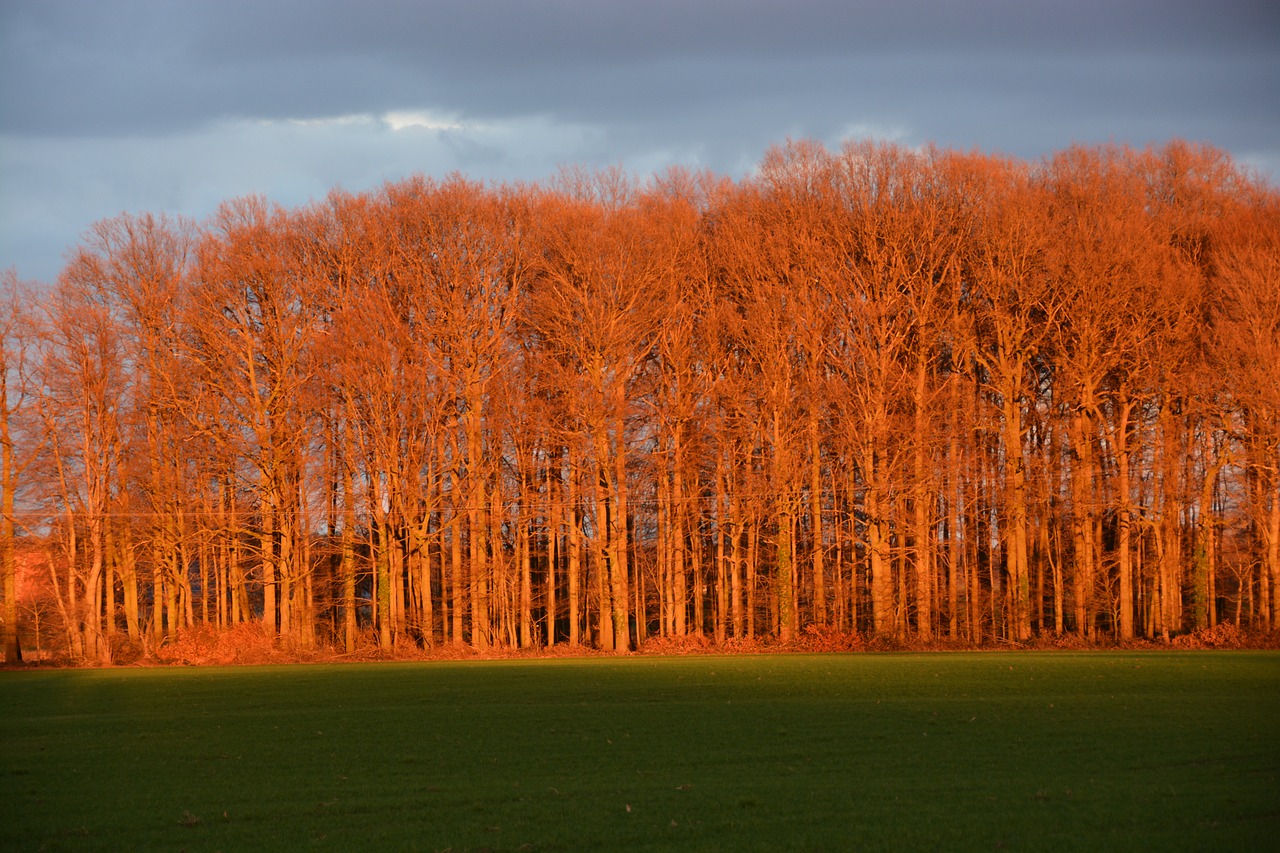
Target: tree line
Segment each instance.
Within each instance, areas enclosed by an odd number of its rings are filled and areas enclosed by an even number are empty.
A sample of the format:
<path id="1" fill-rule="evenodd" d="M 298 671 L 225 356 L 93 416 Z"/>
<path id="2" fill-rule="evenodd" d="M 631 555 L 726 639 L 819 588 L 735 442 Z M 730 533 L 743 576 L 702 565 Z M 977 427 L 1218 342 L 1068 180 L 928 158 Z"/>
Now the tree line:
<path id="1" fill-rule="evenodd" d="M 1280 613 L 1280 193 L 1218 150 L 1179 141 L 1155 148 L 1073 147 L 1041 161 L 860 141 L 835 149 L 805 140 L 774 147 L 741 181 L 677 169 L 640 182 L 618 170 L 569 170 L 536 185 L 416 177 L 286 210 L 257 196 L 226 201 L 205 223 L 149 214 L 118 216 L 93 225 L 50 287 L 5 280 L 0 430 L 6 656 L 14 658 L 23 617 L 16 565 L 37 566 L 47 614 L 73 657 L 107 662 L 121 642 L 156 645 L 189 628 L 257 623 L 288 647 L 426 646 L 639 648 L 654 637 L 789 641 L 810 630 L 979 645 L 1069 634 L 1093 642 L 1166 637 L 1220 623 L 1270 631 Z"/>

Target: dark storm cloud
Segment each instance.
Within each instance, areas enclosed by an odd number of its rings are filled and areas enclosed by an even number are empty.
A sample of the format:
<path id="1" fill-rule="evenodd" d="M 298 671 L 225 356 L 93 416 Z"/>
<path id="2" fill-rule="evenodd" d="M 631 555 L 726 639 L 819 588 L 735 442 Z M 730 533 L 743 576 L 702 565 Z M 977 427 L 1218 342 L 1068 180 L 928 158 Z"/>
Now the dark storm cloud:
<path id="1" fill-rule="evenodd" d="M 204 217 L 223 199 L 254 192 L 294 206 L 340 185 L 359 191 L 416 171 L 438 174 L 456 169 L 480 179 L 542 179 L 562 163 L 619 164 L 643 174 L 677 162 L 739 176 L 753 167 L 769 144 L 807 136 L 832 144 L 851 136 L 994 150 L 1034 159 L 1075 142 L 1150 143 L 1181 137 L 1213 143 L 1274 177 L 1280 172 L 1280 19 L 1272 3 L 1211 0 L 1085 0 L 1071 3 L 1018 0 L 861 0 L 652 0 L 628 3 L 585 0 L 435 2 L 332 0 L 0 0 L 0 266 L 47 279 L 56 274 L 61 255 L 93 221 L 126 210 L 161 210 Z"/>
<path id="2" fill-rule="evenodd" d="M 4 6 L 4 83 L 0 130 L 36 134 L 117 133 L 177 129 L 212 118 L 334 115 L 415 105 L 457 110 L 478 116 L 547 112 L 573 121 L 663 117 L 683 104 L 734 97 L 739 93 L 837 98 L 867 81 L 892 89 L 898 82 L 867 71 L 878 62 L 910 63 L 938 89 L 954 88 L 956 71 L 975 59 L 1000 60 L 1006 78 L 1063 57 L 1083 66 L 1115 56 L 1218 62 L 1237 86 L 1250 81 L 1249 63 L 1261 60 L 1275 70 L 1280 18 L 1264 4 L 1179 3 L 873 2 L 551 2 L 387 3 L 321 2 L 53 2 L 16 2 Z M 1000 76 L 967 84 L 1002 88 Z"/>

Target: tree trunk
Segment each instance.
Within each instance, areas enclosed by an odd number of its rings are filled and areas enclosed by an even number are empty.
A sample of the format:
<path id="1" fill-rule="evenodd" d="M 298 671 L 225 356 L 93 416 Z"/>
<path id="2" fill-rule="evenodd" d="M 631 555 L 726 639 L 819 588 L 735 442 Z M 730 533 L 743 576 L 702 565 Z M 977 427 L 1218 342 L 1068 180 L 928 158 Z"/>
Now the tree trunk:
<path id="1" fill-rule="evenodd" d="M 349 456 L 343 463 L 342 480 L 343 502 L 343 515 L 340 542 L 340 567 L 342 606 L 342 632 L 344 649 L 349 654 L 355 650 L 357 638 L 355 529 L 356 525 L 355 496 L 351 460 Z"/>
<path id="2" fill-rule="evenodd" d="M 686 553 L 687 534 L 685 527 L 685 509 L 682 467 L 683 463 L 677 436 L 673 452 L 673 469 L 672 490 L 669 500 L 668 516 L 670 523 L 670 561 L 668 567 L 672 581 L 672 598 L 673 634 L 677 637 L 685 637 L 689 631 L 687 623 L 689 603 L 688 586 L 688 561 Z"/>
<path id="3" fill-rule="evenodd" d="M 929 468 L 926 411 L 928 368 L 926 351 L 922 348 L 917 365 L 913 404 L 915 436 L 912 445 L 913 477 L 912 500 L 913 522 L 913 550 L 916 586 L 917 621 L 916 625 L 918 636 L 926 641 L 933 638 L 934 598 L 934 545 L 931 533 L 932 509 L 932 495 L 928 480 L 933 475 Z"/>
<path id="4" fill-rule="evenodd" d="M 866 478 L 864 489 L 864 511 L 866 520 L 872 606 L 872 629 L 876 635 L 890 635 L 895 633 L 891 558 L 886 518 L 886 508 L 882 502 L 878 484 L 880 473 L 878 455 L 869 437 L 863 444 L 863 468 Z"/>
<path id="5" fill-rule="evenodd" d="M 716 573 L 715 580 L 716 598 L 715 631 L 714 635 L 716 644 L 721 647 L 726 641 L 728 628 L 728 584 L 727 522 L 726 514 L 727 502 L 724 466 L 724 460 L 718 458 L 716 476 L 715 519 L 716 539 Z"/>
<path id="6" fill-rule="evenodd" d="M 14 495 L 16 482 L 13 448 L 9 425 L 9 401 L 5 396 L 0 398 L 0 501 L 0 573 L 3 579 L 4 617 L 4 661 L 9 664 L 16 664 L 22 661 L 18 632 L 18 605 L 17 596 L 14 517 L 15 502 Z M 0 394 L 7 394 L 5 373 L 0 373 Z M 0 372 L 6 366 L 0 361 Z M 0 346 L 4 345 L 4 341 L 0 339 Z"/>
<path id="7" fill-rule="evenodd" d="M 269 636 L 277 637 L 277 570 L 275 550 L 275 514 L 271 502 L 270 485 L 264 482 L 263 486 L 261 514 L 262 514 L 261 553 L 263 597 L 264 602 L 262 618 L 263 625 Z M 170 621 L 174 619 L 174 614 L 170 612 Z"/>
<path id="8" fill-rule="evenodd" d="M 1264 618 L 1264 629 L 1268 631 L 1280 624 L 1280 473 L 1280 458 L 1273 458 L 1273 466 L 1270 472 L 1263 477 L 1264 481 L 1270 481 L 1266 499 L 1259 508 L 1266 512 L 1265 562 L 1266 570 L 1261 582 L 1269 587 L 1269 606 Z"/>
<path id="9" fill-rule="evenodd" d="M 375 617 L 377 628 L 378 647 L 382 652 L 390 651 L 393 643 L 392 622 L 391 544 L 389 540 L 389 523 L 386 514 L 381 507 L 381 494 L 371 501 L 374 508 L 372 514 L 373 531 L 372 542 L 375 573 L 376 611 Z"/>
<path id="10" fill-rule="evenodd" d="M 612 525 L 611 515 L 616 511 L 612 508 L 609 495 L 601 481 L 603 474 L 597 469 L 596 486 L 590 497 L 593 507 L 591 514 L 594 524 L 595 534 L 592 550 L 593 573 L 596 602 L 596 620 L 597 646 L 603 650 L 610 651 L 614 649 L 613 627 L 611 596 L 611 563 L 612 551 L 608 540 Z"/>
<path id="11" fill-rule="evenodd" d="M 948 565 L 947 569 L 948 587 L 948 636 L 954 640 L 959 637 L 959 601 L 958 584 L 963 572 L 961 564 L 961 545 L 959 536 L 961 512 L 961 502 L 962 488 L 960 476 L 960 459 L 956 429 L 954 425 L 948 444 L 948 472 L 950 487 L 948 523 Z"/>
<path id="12" fill-rule="evenodd" d="M 488 574 L 485 538 L 487 527 L 484 521 L 485 509 L 485 488 L 483 480 L 470 470 L 470 505 L 468 509 L 469 558 L 471 605 L 471 645 L 477 649 L 487 649 L 489 639 Z"/>
<path id="13" fill-rule="evenodd" d="M 823 518 L 821 445 L 817 415 L 811 415 L 809 428 L 810 432 L 810 509 L 812 544 L 813 621 L 819 625 L 827 625 L 827 593 L 825 573 L 825 551 Z"/>
<path id="14" fill-rule="evenodd" d="M 1093 589 L 1095 581 L 1095 571 L 1093 490 L 1096 476 L 1094 447 L 1091 434 L 1089 412 L 1081 405 L 1071 418 L 1073 451 L 1071 457 L 1072 512 L 1074 555 L 1073 585 L 1076 633 L 1083 638 L 1092 637 L 1095 619 Z"/>
<path id="15" fill-rule="evenodd" d="M 410 571 L 410 576 L 416 579 L 419 631 L 424 647 L 431 648 L 434 644 L 434 594 L 432 580 L 432 566 L 430 542 L 428 536 L 430 515 L 425 515 L 421 519 L 408 523 L 408 544 Z"/>
<path id="16" fill-rule="evenodd" d="M 611 583 L 614 650 L 618 652 L 626 652 L 630 643 L 628 579 L 629 559 L 628 528 L 628 509 L 626 475 L 626 459 L 622 421 L 618 421 L 615 454 L 614 488 L 616 496 L 615 511 L 610 519 L 610 577 Z"/>
<path id="17" fill-rule="evenodd" d="M 733 629 L 733 637 L 741 639 L 744 635 L 743 584 L 744 555 L 743 550 L 744 525 L 740 498 L 735 490 L 731 493 L 729 512 L 732 541 L 730 575 L 730 607 Z"/>
<path id="18" fill-rule="evenodd" d="M 567 459 L 566 487 L 568 491 L 567 502 L 568 547 L 567 562 L 567 585 L 569 628 L 569 643 L 572 648 L 581 645 L 581 582 L 582 574 L 580 512 L 578 493 L 578 483 L 580 475 L 571 452 Z"/>
<path id="19" fill-rule="evenodd" d="M 1128 397 L 1127 388 L 1122 382 L 1118 408 L 1118 419 L 1116 433 L 1118 520 L 1117 543 L 1118 558 L 1119 620 L 1119 636 L 1122 641 L 1134 639 L 1134 616 L 1131 533 L 1130 424 L 1134 402 Z"/>
<path id="20" fill-rule="evenodd" d="M 522 477 L 518 514 L 517 548 L 519 563 L 519 644 L 521 648 L 530 648 L 534 646 L 532 602 L 532 558 L 531 554 L 532 530 L 532 511 L 529 505 L 530 492 L 526 478 Z"/>
<path id="21" fill-rule="evenodd" d="M 0 577 L 2 581 L 4 602 L 3 637 L 4 659 L 6 663 L 15 664 L 22 662 L 18 632 L 17 573 L 16 569 L 14 512 L 17 475 L 10 419 L 15 406 L 11 404 L 10 389 L 10 342 L 7 338 L 9 329 L 7 325 L 0 332 Z"/>
<path id="22" fill-rule="evenodd" d="M 549 464 L 545 479 L 547 509 L 546 559 L 545 594 L 546 644 L 549 649 L 556 644 L 557 592 L 557 572 L 559 557 L 560 530 L 562 526 L 560 497 L 554 484 Z"/>
<path id="23" fill-rule="evenodd" d="M 747 639 L 754 639 L 756 635 L 757 606 L 757 579 L 759 560 L 759 542 L 760 522 L 758 509 L 752 508 L 748 520 L 748 535 L 746 591 L 747 603 Z"/>
<path id="24" fill-rule="evenodd" d="M 784 465 L 781 429 L 781 412 L 775 406 L 772 417 L 773 467 L 771 480 L 775 495 L 776 546 L 774 588 L 778 611 L 778 637 L 784 643 L 795 637 L 797 619 L 794 582 L 794 518 L 792 508 L 793 503 Z"/>
<path id="25" fill-rule="evenodd" d="M 1018 389 L 1013 383 L 1008 382 L 1002 392 L 1005 424 L 1005 459 L 1008 496 L 1007 512 L 1009 528 L 1006 543 L 1010 591 L 1010 632 L 1012 640 L 1025 641 L 1031 637 L 1030 585 L 1028 553 L 1028 513 L 1025 458 L 1022 440 L 1021 407 L 1018 402 Z"/>

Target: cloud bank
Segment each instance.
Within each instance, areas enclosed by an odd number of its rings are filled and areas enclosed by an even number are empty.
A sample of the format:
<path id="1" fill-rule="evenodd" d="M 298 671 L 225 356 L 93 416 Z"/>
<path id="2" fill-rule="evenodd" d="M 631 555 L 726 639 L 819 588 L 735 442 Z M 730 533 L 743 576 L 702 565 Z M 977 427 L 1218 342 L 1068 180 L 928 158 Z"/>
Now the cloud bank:
<path id="1" fill-rule="evenodd" d="M 456 170 L 484 180 L 540 179 L 562 164 L 620 165 L 643 174 L 677 163 L 739 176 L 751 169 L 768 145 L 795 136 L 833 143 L 853 135 L 1001 151 L 1033 159 L 1076 142 L 1160 143 L 1176 136 L 1215 144 L 1275 177 L 1280 171 L 1280 15 L 1263 2 L 1086 2 L 1071 4 L 921 0 L 891 4 L 759 0 L 630 4 L 574 0 L 450 3 L 227 0 L 173 3 L 156 0 L 11 0 L 0 8 L 0 267 L 15 266 L 24 277 L 53 279 L 67 250 L 93 221 L 126 210 L 169 211 L 203 218 L 223 199 L 256 192 L 291 206 L 321 197 L 334 185 L 358 191 L 417 172 L 441 174 Z"/>

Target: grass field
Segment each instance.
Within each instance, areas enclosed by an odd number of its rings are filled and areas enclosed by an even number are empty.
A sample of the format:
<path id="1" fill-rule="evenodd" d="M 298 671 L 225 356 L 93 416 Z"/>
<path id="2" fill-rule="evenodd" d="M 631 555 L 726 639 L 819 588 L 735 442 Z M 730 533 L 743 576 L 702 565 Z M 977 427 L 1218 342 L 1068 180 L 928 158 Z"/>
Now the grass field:
<path id="1" fill-rule="evenodd" d="M 1265 850 L 1280 846 L 1280 653 L 1190 652 L 1186 653 L 989 653 L 648 658 L 210 669 L 135 669 L 0 672 L 0 850 L 484 849 L 509 850 L 722 849 L 902 850 Z"/>

